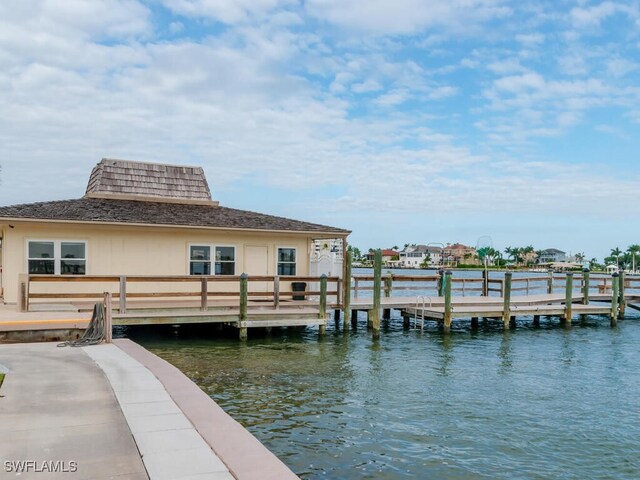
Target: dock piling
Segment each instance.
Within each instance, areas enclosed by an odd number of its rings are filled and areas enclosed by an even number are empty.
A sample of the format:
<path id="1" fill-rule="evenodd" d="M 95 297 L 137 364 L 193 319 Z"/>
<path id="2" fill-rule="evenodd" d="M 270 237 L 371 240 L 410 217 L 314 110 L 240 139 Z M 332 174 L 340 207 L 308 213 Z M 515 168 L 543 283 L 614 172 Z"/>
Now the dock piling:
<path id="1" fill-rule="evenodd" d="M 344 312 L 343 329 L 346 331 L 349 327 L 349 317 L 352 316 L 351 311 L 351 289 L 352 267 L 352 252 L 347 250 L 345 260 L 346 264 L 345 269 L 345 277 L 343 281 L 344 290 L 343 295 L 343 308 Z"/>
<path id="2" fill-rule="evenodd" d="M 553 294 L 553 270 L 551 269 L 548 270 L 547 287 L 547 294 Z"/>
<path id="3" fill-rule="evenodd" d="M 320 278 L 320 293 L 319 312 L 318 317 L 326 322 L 327 304 L 327 278 L 326 274 L 322 274 Z M 325 333 L 326 327 L 325 323 L 324 324 L 319 325 L 319 334 L 322 335 Z"/>
<path id="4" fill-rule="evenodd" d="M 489 286 L 488 279 L 489 279 L 488 270 L 485 268 L 482 272 L 482 281 L 483 279 L 482 286 L 482 296 L 486 296 L 485 297 L 489 296 L 489 292 L 488 290 Z"/>
<path id="5" fill-rule="evenodd" d="M 247 319 L 248 295 L 248 275 L 244 272 L 240 277 L 240 295 L 239 318 L 239 337 L 241 341 L 246 341 L 248 336 L 247 328 L 242 325 Z"/>
<path id="6" fill-rule="evenodd" d="M 505 330 L 509 329 L 511 318 L 510 306 L 511 300 L 512 272 L 505 272 L 504 284 L 503 299 L 503 322 Z"/>
<path id="7" fill-rule="evenodd" d="M 373 331 L 374 340 L 380 337 L 380 327 L 381 283 L 382 253 L 380 249 L 377 249 L 374 256 L 374 269 L 373 292 L 373 308 L 369 312 L 369 321 Z"/>
<path id="8" fill-rule="evenodd" d="M 113 322 L 112 315 L 112 295 L 108 292 L 103 293 L 104 303 L 104 323 L 105 335 L 104 339 L 105 343 L 111 343 L 112 341 Z"/>
<path id="9" fill-rule="evenodd" d="M 119 314 L 126 314 L 126 276 L 120 276 L 119 281 Z"/>
<path id="10" fill-rule="evenodd" d="M 390 271 L 385 278 L 384 283 L 384 292 L 385 298 L 391 297 L 393 280 L 393 276 Z M 391 318 L 391 309 L 385 308 L 383 311 L 383 319 L 388 320 Z"/>
<path id="11" fill-rule="evenodd" d="M 208 308 L 208 281 L 206 276 L 201 277 L 201 290 L 200 301 L 201 299 L 200 310 L 205 312 Z"/>
<path id="12" fill-rule="evenodd" d="M 590 277 L 590 269 L 585 267 L 583 270 L 583 283 L 582 287 L 583 299 L 583 304 L 588 306 L 589 302 L 589 293 L 590 285 L 589 287 Z"/>
<path id="13" fill-rule="evenodd" d="M 450 333 L 452 318 L 451 280 L 452 276 L 452 272 L 448 270 L 444 274 L 441 278 L 442 280 L 442 287 L 445 301 L 444 306 L 444 312 L 443 325 L 444 333 Z"/>
<path id="14" fill-rule="evenodd" d="M 619 277 L 618 281 L 619 285 L 619 317 L 621 320 L 624 316 L 626 308 L 625 291 L 625 274 L 622 269 L 619 273 Z"/>
<path id="15" fill-rule="evenodd" d="M 615 272 L 612 276 L 612 293 L 611 310 L 610 317 L 611 321 L 610 322 L 612 327 L 617 326 L 618 312 L 619 290 L 619 274 Z"/>
<path id="16" fill-rule="evenodd" d="M 566 272 L 565 299 L 565 306 L 564 319 L 568 326 L 570 325 L 572 320 L 572 313 L 573 291 L 573 272 Z"/>

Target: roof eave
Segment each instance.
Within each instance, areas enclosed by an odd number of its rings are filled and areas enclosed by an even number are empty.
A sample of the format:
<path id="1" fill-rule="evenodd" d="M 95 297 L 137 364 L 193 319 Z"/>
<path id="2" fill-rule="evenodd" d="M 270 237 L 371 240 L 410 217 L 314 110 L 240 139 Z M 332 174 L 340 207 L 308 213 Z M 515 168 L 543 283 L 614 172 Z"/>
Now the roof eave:
<path id="1" fill-rule="evenodd" d="M 63 224 L 97 225 L 106 226 L 123 226 L 161 228 L 177 228 L 201 230 L 232 231 L 257 233 L 266 232 L 270 233 L 289 234 L 312 236 L 316 236 L 319 238 L 346 238 L 353 232 L 349 230 L 326 231 L 316 230 L 290 230 L 268 229 L 233 227 L 225 227 L 167 224 L 155 224 L 128 222 L 116 222 L 94 221 L 45 219 L 12 217 L 0 217 L 0 223 L 17 222 L 21 222 L 34 223 L 39 222 Z"/>

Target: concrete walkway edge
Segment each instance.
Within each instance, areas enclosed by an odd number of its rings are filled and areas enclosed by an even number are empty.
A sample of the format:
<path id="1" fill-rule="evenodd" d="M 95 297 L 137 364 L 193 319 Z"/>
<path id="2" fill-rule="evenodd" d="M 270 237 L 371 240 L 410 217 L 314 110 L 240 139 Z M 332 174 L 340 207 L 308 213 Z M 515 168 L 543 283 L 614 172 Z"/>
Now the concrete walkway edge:
<path id="1" fill-rule="evenodd" d="M 163 385 L 170 396 L 202 437 L 238 480 L 292 480 L 298 478 L 289 468 L 248 431 L 219 407 L 212 399 L 176 367 L 128 339 L 115 339 L 113 343 L 152 372 Z"/>

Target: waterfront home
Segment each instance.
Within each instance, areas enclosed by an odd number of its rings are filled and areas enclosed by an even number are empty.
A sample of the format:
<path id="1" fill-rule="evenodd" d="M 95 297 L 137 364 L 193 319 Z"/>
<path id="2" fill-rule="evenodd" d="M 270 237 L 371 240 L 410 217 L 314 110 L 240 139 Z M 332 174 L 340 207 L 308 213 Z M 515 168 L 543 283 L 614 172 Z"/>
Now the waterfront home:
<path id="1" fill-rule="evenodd" d="M 406 268 L 419 268 L 425 264 L 432 265 L 440 265 L 442 258 L 442 248 L 440 247 L 423 245 L 409 245 L 399 252 L 399 266 Z"/>
<path id="2" fill-rule="evenodd" d="M 443 262 L 451 266 L 455 266 L 459 264 L 479 264 L 476 253 L 476 249 L 459 243 L 448 244 L 443 248 L 442 253 Z"/>
<path id="3" fill-rule="evenodd" d="M 383 265 L 390 266 L 395 266 L 399 259 L 399 252 L 392 249 L 382 249 L 381 251 L 382 261 Z M 375 250 L 371 249 L 366 255 L 365 253 L 365 258 L 370 261 L 373 261 L 375 256 Z"/>
<path id="4" fill-rule="evenodd" d="M 556 262 L 566 262 L 567 260 L 566 256 L 566 252 L 554 248 L 550 248 L 541 251 L 537 259 L 538 263 L 543 264 L 551 263 Z"/>
<path id="5" fill-rule="evenodd" d="M 55 276 L 114 275 L 149 275 L 162 276 L 195 275 L 230 276 L 246 273 L 252 275 L 304 276 L 310 274 L 314 241 L 320 239 L 337 239 L 344 244 L 350 232 L 344 229 L 221 206 L 213 199 L 202 168 L 121 160 L 103 159 L 91 172 L 85 195 L 80 199 L 51 201 L 0 207 L 1 252 L 3 302 L 14 303 L 18 300 L 19 274 L 43 274 Z"/>

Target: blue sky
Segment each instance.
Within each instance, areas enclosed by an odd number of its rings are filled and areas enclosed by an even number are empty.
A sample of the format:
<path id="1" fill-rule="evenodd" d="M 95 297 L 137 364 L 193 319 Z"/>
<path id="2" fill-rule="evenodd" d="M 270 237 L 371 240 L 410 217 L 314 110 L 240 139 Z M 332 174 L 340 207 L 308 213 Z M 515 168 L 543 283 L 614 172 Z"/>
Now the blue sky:
<path id="1" fill-rule="evenodd" d="M 532 244 L 537 248 L 554 247 L 601 258 L 613 248 L 640 242 L 640 228 L 637 224 L 640 175 L 640 5 L 639 1 L 363 0 L 20 0 L 0 3 L 0 205 L 81 197 L 91 168 L 103 157 L 200 165 L 205 168 L 214 197 L 222 204 L 352 229 L 351 242 L 360 248 L 434 242 L 475 244 L 480 236 L 490 235 L 496 248 Z"/>

